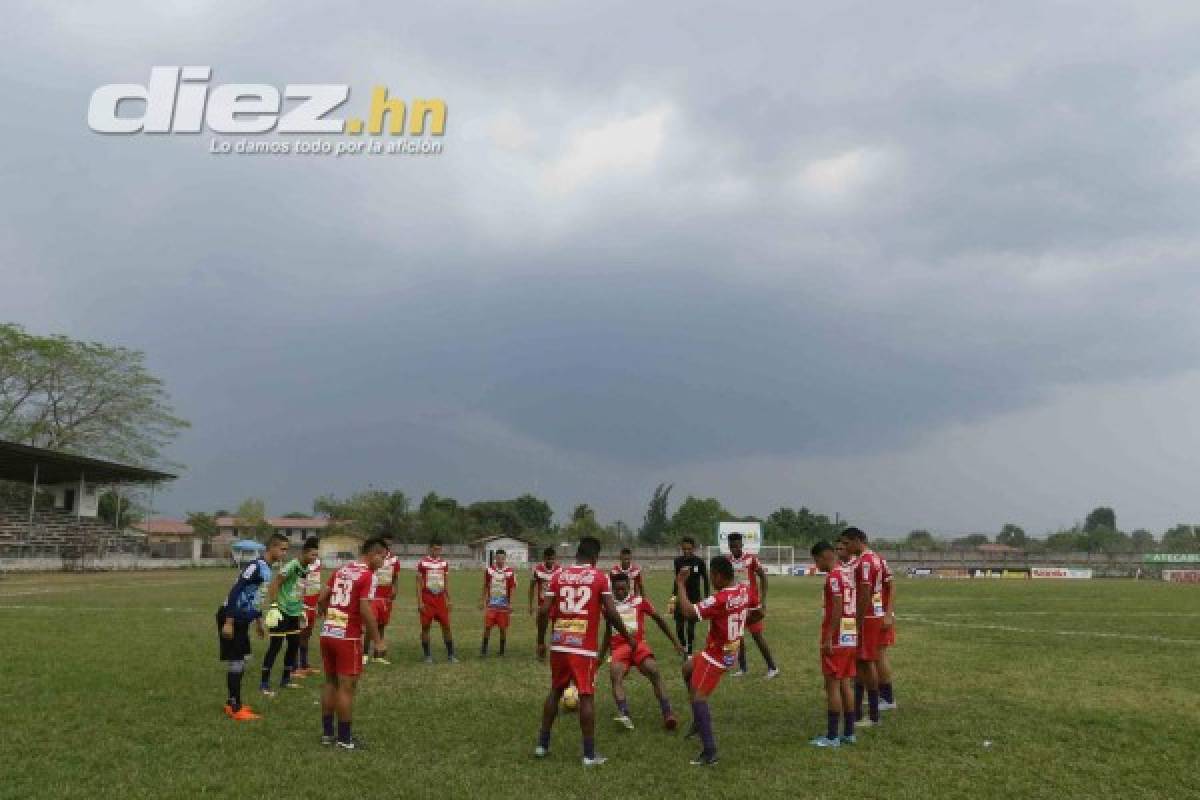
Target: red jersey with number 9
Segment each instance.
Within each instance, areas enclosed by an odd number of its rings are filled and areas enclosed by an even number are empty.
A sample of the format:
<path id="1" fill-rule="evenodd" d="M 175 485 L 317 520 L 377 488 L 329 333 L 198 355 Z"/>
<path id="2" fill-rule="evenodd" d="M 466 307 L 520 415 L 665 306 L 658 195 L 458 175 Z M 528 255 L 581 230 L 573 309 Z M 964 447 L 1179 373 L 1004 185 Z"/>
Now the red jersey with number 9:
<path id="1" fill-rule="evenodd" d="M 570 565 L 562 568 L 551 580 L 545 595 L 550 601 L 551 651 L 593 657 L 597 655 L 600 629 L 603 616 L 603 596 L 612 593 L 609 578 L 603 571 L 589 565 Z"/>
<path id="2" fill-rule="evenodd" d="M 360 609 L 360 601 L 365 598 L 371 599 L 374 587 L 374 574 L 366 563 L 354 562 L 343 566 L 334 572 L 329 581 L 328 586 L 330 593 L 328 604 L 320 634 L 321 638 L 344 639 L 358 640 L 362 635 L 362 619 Z"/>
<path id="3" fill-rule="evenodd" d="M 736 584 L 719 590 L 714 594 L 697 604 L 696 608 L 700 618 L 711 622 L 703 657 L 712 664 L 722 669 L 728 669 L 736 664 L 746 617 L 750 607 L 749 588 L 744 584 Z"/>

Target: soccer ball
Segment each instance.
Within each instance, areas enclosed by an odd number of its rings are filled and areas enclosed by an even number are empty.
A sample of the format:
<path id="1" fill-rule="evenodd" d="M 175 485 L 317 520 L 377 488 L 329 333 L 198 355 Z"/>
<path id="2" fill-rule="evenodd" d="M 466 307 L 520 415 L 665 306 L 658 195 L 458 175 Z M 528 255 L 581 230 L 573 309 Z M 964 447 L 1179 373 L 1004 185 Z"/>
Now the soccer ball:
<path id="1" fill-rule="evenodd" d="M 563 709 L 569 712 L 577 711 L 579 704 L 579 693 L 577 687 L 570 685 L 563 693 L 561 702 Z"/>

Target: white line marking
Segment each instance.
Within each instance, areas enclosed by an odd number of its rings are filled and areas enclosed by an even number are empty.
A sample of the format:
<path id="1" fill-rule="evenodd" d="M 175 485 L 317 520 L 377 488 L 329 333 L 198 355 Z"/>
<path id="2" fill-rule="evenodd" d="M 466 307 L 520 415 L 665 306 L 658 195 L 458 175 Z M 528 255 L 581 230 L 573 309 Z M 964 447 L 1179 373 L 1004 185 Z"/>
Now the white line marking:
<path id="1" fill-rule="evenodd" d="M 1153 635 L 1071 630 L 1031 629 L 1007 625 L 989 624 L 974 624 L 930 619 L 915 615 L 897 615 L 900 620 L 943 627 L 951 627 L 984 630 L 994 630 L 1017 633 L 1077 637 L 1087 637 L 1121 639 L 1135 641 L 1148 641 L 1160 643 L 1200 645 L 1200 640 L 1190 639 L 1178 639 Z"/>

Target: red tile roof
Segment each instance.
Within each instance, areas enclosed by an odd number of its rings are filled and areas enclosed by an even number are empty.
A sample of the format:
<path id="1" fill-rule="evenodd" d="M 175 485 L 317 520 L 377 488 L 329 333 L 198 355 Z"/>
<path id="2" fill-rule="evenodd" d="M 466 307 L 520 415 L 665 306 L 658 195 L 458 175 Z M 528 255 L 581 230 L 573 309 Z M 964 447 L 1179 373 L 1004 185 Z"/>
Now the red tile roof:
<path id="1" fill-rule="evenodd" d="M 165 518 L 156 518 L 131 526 L 136 530 L 149 534 L 170 535 L 190 535 L 194 533 L 192 526 L 181 520 Z"/>

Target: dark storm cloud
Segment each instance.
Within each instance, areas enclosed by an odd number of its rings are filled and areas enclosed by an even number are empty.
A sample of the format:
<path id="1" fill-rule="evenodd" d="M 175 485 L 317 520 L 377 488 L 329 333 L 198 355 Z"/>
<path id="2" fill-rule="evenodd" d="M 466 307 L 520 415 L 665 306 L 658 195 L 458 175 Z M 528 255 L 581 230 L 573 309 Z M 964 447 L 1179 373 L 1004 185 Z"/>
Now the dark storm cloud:
<path id="1" fill-rule="evenodd" d="M 701 18 L 691 8 L 534 3 L 348 9 L 334 25 L 319 7 L 291 6 L 288 14 L 197 5 L 109 9 L 27 7 L 0 51 L 0 95 L 15 113 L 2 117 L 0 239 L 4 276 L 0 312 L 33 328 L 117 341 L 145 349 L 195 426 L 173 454 L 192 468 L 174 502 L 200 507 L 260 492 L 294 507 L 326 488 L 345 490 L 373 481 L 480 494 L 523 490 L 535 482 L 561 502 L 598 495 L 631 517 L 630 489 L 677 466 L 766 459 L 866 457 L 912 446 L 949 425 L 979 423 L 1044 403 L 1057 386 L 1161 378 L 1195 367 L 1198 238 L 1193 236 L 1200 123 L 1192 12 L 1142 6 L 929 3 L 880 9 L 877 4 L 735 5 Z M 452 107 L 448 153 L 434 160 L 399 162 L 207 156 L 206 137 L 95 137 L 82 123 L 88 94 L 100 83 L 145 80 L 152 64 L 212 63 L 216 81 L 383 81 L 407 94 L 446 94 Z"/>

